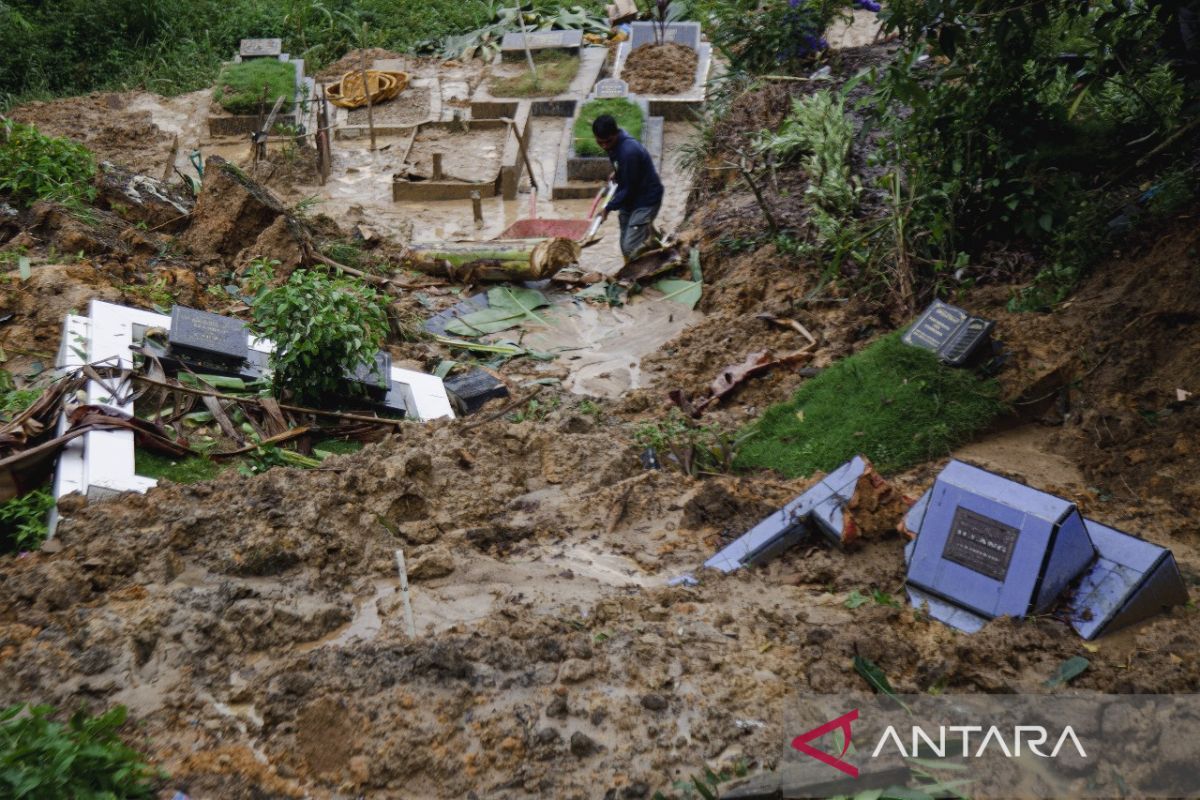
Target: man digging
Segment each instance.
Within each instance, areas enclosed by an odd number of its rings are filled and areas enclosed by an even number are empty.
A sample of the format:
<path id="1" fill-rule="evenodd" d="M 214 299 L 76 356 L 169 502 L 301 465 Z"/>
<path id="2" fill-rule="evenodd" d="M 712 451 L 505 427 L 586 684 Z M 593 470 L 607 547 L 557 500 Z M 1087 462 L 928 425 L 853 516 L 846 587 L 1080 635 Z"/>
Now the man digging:
<path id="1" fill-rule="evenodd" d="M 603 114 L 593 121 L 592 128 L 596 143 L 607 152 L 614 169 L 609 180 L 616 180 L 617 190 L 604 209 L 601 224 L 606 220 L 610 211 L 617 210 L 620 229 L 620 248 L 627 263 L 645 248 L 654 221 L 661 207 L 663 187 L 650 155 L 642 144 L 619 127 L 613 115 Z"/>

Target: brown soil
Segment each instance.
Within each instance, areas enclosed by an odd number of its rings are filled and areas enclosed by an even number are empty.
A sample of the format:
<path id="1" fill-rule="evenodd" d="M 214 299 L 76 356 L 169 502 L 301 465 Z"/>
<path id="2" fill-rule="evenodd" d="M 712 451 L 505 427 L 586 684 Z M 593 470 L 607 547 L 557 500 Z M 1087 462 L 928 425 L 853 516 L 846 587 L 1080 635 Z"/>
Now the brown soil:
<path id="1" fill-rule="evenodd" d="M 72 139 L 83 143 L 93 151 L 99 160 L 108 160 L 155 177 L 163 177 L 174 138 L 158 128 L 147 110 L 130 110 L 131 103 L 146 93 L 128 92 L 124 93 L 97 93 L 84 97 L 30 103 L 12 110 L 9 116 L 16 121 L 35 125 L 45 134 Z"/>
<path id="2" fill-rule="evenodd" d="M 967 637 L 900 606 L 845 607 L 849 592 L 903 594 L 902 538 L 889 534 L 844 553 L 816 545 L 797 547 L 764 567 L 728 576 L 702 575 L 698 587 L 665 586 L 809 484 L 762 475 L 694 479 L 642 468 L 632 434 L 646 418 L 658 416 L 670 388 L 700 394 L 721 368 L 764 348 L 783 353 L 806 344 L 801 334 L 757 319 L 762 312 L 799 320 L 821 340 L 811 366 L 824 367 L 906 321 L 896 313 L 819 286 L 819 266 L 796 264 L 770 245 L 748 250 L 730 245 L 762 231 L 761 213 L 744 189 L 712 181 L 683 234 L 703 252 L 704 318 L 641 364 L 645 385 L 618 401 L 587 401 L 550 386 L 516 416 L 424 424 L 310 472 L 277 468 L 251 479 L 230 472 L 212 482 L 154 490 L 68 511 L 54 547 L 22 558 L 0 557 L 0 704 L 50 702 L 64 708 L 130 706 L 130 736 L 173 776 L 169 785 L 197 798 L 538 796 L 644 798 L 710 766 L 772 766 L 787 744 L 796 695 L 866 689 L 850 663 L 856 654 L 876 662 L 900 692 L 1046 692 L 1044 681 L 1083 644 L 1054 616 L 994 623 Z M 1176 401 L 1177 387 L 1200 395 L 1197 209 L 1098 267 L 1070 301 L 1048 316 L 1006 312 L 1011 285 L 972 288 L 959 302 L 996 321 L 1010 358 L 999 378 L 1016 411 L 1011 427 L 964 448 L 962 455 L 1076 500 L 1088 515 L 1172 548 L 1192 589 L 1200 572 L 1196 399 Z M 273 254 L 297 264 L 308 239 L 279 203 L 227 173 L 209 185 L 178 238 L 136 224 L 165 209 L 99 209 L 94 227 L 46 203 L 0 223 L 0 250 L 26 249 L 35 261 L 30 279 L 5 281 L 0 310 L 13 315 L 0 332 L 13 374 L 55 352 L 62 315 L 96 297 L 144 305 L 156 281 L 179 302 L 203 307 L 248 257 Z M 1101 640 L 1071 691 L 1190 692 L 1200 681 L 1200 612 L 1192 605 Z M 737 426 L 805 381 L 798 369 L 778 369 L 747 383 L 704 417 L 710 423 Z M 771 88 L 740 104 L 737 119 L 751 131 L 787 108 L 788 95 Z M 425 316 L 459 299 L 458 286 L 403 292 L 394 302 L 404 312 Z M 500 368 L 504 378 L 570 377 L 570 356 L 549 365 L 518 361 Z M 407 636 L 394 557 L 401 547 L 408 562 L 417 637 Z M 941 463 L 933 461 L 892 479 L 910 497 L 928 486 Z M 390 347 L 427 369 L 446 353 L 424 340 Z M 780 216 L 803 214 L 797 192 L 778 200 Z M 57 254 L 80 252 L 77 264 L 56 263 Z M 325 219 L 321 237 L 346 236 Z"/>
<path id="3" fill-rule="evenodd" d="M 675 43 L 666 43 L 662 45 L 646 44 L 630 53 L 622 70 L 622 78 L 627 81 L 631 92 L 640 95 L 680 94 L 692 88 L 695 82 L 698 56 L 694 49 Z"/>
<path id="4" fill-rule="evenodd" d="M 374 107 L 371 111 L 375 125 L 385 125 L 400 126 L 413 125 L 428 120 L 431 114 L 431 93 L 428 88 L 409 86 L 394 99 Z M 349 110 L 348 119 L 351 125 L 368 125 L 368 112 L 366 108 Z"/>

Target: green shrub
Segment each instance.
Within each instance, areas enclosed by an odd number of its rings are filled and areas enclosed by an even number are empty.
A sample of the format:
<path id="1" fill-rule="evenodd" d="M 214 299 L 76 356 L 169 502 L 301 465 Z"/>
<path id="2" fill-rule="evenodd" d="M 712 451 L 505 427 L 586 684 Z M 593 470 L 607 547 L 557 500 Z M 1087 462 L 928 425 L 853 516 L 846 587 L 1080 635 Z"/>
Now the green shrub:
<path id="1" fill-rule="evenodd" d="M 255 335 L 272 340 L 276 344 L 271 360 L 276 390 L 289 392 L 301 401 L 321 403 L 347 393 L 344 375 L 362 365 L 371 363 L 385 340 L 389 327 L 384 299 L 372 288 L 359 280 L 333 277 L 321 272 L 298 269 L 281 286 L 261 288 L 253 304 L 253 321 L 250 326 Z"/>
<path id="2" fill-rule="evenodd" d="M 605 151 L 596 144 L 592 130 L 592 122 L 601 115 L 609 114 L 613 116 L 619 126 L 635 139 L 641 139 L 644 120 L 642 109 L 635 103 L 623 98 L 593 99 L 583 106 L 575 123 L 573 134 L 576 154 L 582 156 L 605 156 Z"/>
<path id="3" fill-rule="evenodd" d="M 228 64 L 223 67 L 217 79 L 213 97 L 226 111 L 235 114 L 257 114 L 263 105 L 264 85 L 267 89 L 265 105 L 269 110 L 279 96 L 283 96 L 285 100 L 280 111 L 289 111 L 293 107 L 296 90 L 294 65 L 265 57 L 239 63 Z"/>
<path id="4" fill-rule="evenodd" d="M 47 535 L 47 517 L 54 504 L 53 494 L 49 488 L 44 487 L 0 503 L 0 553 L 9 553 L 38 550 Z"/>
<path id="5" fill-rule="evenodd" d="M 82 145 L 68 140 L 44 136 L 35 127 L 4 120 L 0 129 L 0 193 L 9 193 L 16 202 L 29 204 L 38 199 L 47 199 L 67 203 L 76 203 L 94 198 L 95 190 L 91 182 L 96 170 L 95 162 L 90 151 Z"/>
<path id="6" fill-rule="evenodd" d="M 103 714 L 92 717 L 80 710 L 64 724 L 50 719 L 53 709 L 49 706 L 29 706 L 27 714 L 21 715 L 26 705 L 18 704 L 7 708 L 0 716 L 0 796 L 41 800 L 119 800 L 155 797 L 155 783 L 163 776 L 147 764 L 139 752 L 127 746 L 116 733 L 127 717 L 125 706 L 118 706 Z"/>
<path id="7" fill-rule="evenodd" d="M 770 408 L 743 432 L 750 434 L 739 450 L 735 465 L 741 468 L 772 468 L 789 477 L 806 476 L 818 470 L 829 471 L 861 452 L 883 473 L 895 472 L 945 454 L 983 428 L 1002 410 L 997 382 L 980 377 L 970 370 L 945 367 L 932 353 L 903 344 L 899 334 L 892 334 L 830 367 L 803 385 L 792 400 Z"/>

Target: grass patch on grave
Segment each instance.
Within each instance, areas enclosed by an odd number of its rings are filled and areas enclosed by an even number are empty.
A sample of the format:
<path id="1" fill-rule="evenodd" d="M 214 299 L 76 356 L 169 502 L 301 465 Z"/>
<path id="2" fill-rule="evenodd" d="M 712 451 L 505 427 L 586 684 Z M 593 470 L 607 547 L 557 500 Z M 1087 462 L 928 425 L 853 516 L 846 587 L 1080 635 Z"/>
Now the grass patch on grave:
<path id="1" fill-rule="evenodd" d="M 858 454 L 866 455 L 882 473 L 893 473 L 944 455 L 987 426 L 1003 410 L 997 382 L 969 370 L 944 367 L 932 353 L 903 344 L 898 333 L 879 340 L 861 352 L 835 364 L 804 384 L 791 400 L 772 407 L 742 432 L 749 435 L 738 453 L 735 465 L 741 469 L 771 468 L 788 477 L 808 476 L 817 471 L 829 471 Z"/>
<path id="2" fill-rule="evenodd" d="M 351 439 L 340 439 L 332 438 L 323 440 L 314 445 L 314 452 L 332 455 L 346 455 L 356 453 L 362 450 L 364 446 L 363 442 Z"/>
<path id="3" fill-rule="evenodd" d="M 295 65 L 288 63 L 266 58 L 225 65 L 218 76 L 212 98 L 231 114 L 257 114 L 263 104 L 264 86 L 267 87 L 265 106 L 269 110 L 281 94 L 285 99 L 281 111 L 290 111 L 293 105 L 296 83 Z"/>
<path id="4" fill-rule="evenodd" d="M 509 77 L 493 77 L 489 84 L 489 92 L 496 97 L 530 97 L 553 96 L 565 92 L 578 73 L 581 60 L 576 55 L 559 51 L 549 51 L 534 54 L 533 58 L 537 69 L 537 78 L 530 72 L 527 65 L 523 65 L 519 74 Z"/>
<path id="5" fill-rule="evenodd" d="M 138 448 L 135 452 L 135 470 L 137 474 L 146 477 L 182 484 L 190 484 L 213 479 L 228 466 L 207 458 L 198 456 L 182 458 L 173 458 Z"/>
<path id="6" fill-rule="evenodd" d="M 575 153 L 580 156 L 606 156 L 605 151 L 596 144 L 592 131 L 592 122 L 598 117 L 605 114 L 611 114 L 619 126 L 635 139 L 641 139 L 644 122 L 644 115 L 640 106 L 629 100 L 622 98 L 605 98 L 588 101 L 582 108 L 575 122 L 573 132 Z"/>

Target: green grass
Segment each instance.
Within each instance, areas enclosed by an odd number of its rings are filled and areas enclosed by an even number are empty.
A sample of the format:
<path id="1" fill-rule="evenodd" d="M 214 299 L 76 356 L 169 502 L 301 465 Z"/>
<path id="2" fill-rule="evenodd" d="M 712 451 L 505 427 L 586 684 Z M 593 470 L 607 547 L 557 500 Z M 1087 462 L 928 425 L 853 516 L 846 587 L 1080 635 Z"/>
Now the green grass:
<path id="1" fill-rule="evenodd" d="M 344 455 L 359 452 L 364 446 L 362 442 L 351 439 L 326 439 L 315 444 L 313 449 L 334 455 Z"/>
<path id="2" fill-rule="evenodd" d="M 806 476 L 816 471 L 829 471 L 860 453 L 868 457 L 882 473 L 893 473 L 944 455 L 985 427 L 1002 410 L 997 383 L 968 370 L 945 367 L 930 353 L 901 343 L 900 334 L 892 334 L 829 368 L 804 384 L 791 401 L 771 407 L 742 433 L 753 434 L 741 447 L 734 465 L 744 469 L 771 468 L 789 477 Z"/>
<path id="3" fill-rule="evenodd" d="M 523 67 L 519 75 L 505 78 L 493 78 L 489 85 L 489 92 L 496 97 L 533 97 L 557 95 L 565 91 L 578 73 L 580 61 L 577 56 L 560 51 L 548 51 L 533 55 L 537 70 L 536 82 L 527 65 Z"/>
<path id="4" fill-rule="evenodd" d="M 618 125 L 631 136 L 640 140 L 644 121 L 642 109 L 636 104 L 623 98 L 594 99 L 584 105 L 574 125 L 574 144 L 576 154 L 582 156 L 605 156 L 605 151 L 596 144 L 591 128 L 593 120 L 604 114 L 611 114 L 616 120 Z"/>
<path id="5" fill-rule="evenodd" d="M 255 114 L 263 107 L 264 86 L 268 87 L 266 94 L 265 107 L 269 110 L 280 95 L 286 99 L 280 110 L 287 112 L 294 105 L 295 91 L 295 67 L 289 63 L 263 58 L 239 63 L 229 64 L 222 68 L 216 82 L 213 98 L 227 111 L 234 114 Z"/>
<path id="6" fill-rule="evenodd" d="M 241 37 L 280 37 L 285 51 L 304 58 L 308 74 L 314 74 L 356 46 L 379 47 L 403 52 L 436 49 L 442 37 L 475 29 L 491 20 L 497 7 L 488 0 L 195 0 L 57 0 L 51 4 L 36 0 L 9 0 L 0 4 L 0 111 L 18 102 L 104 90 L 143 88 L 160 94 L 174 95 L 212 86 L 221 64 L 236 52 Z M 585 0 L 584 5 L 596 9 L 603 8 L 599 0 Z M 552 6 L 539 0 L 539 9 Z"/>
<path id="7" fill-rule="evenodd" d="M 179 484 L 191 484 L 215 478 L 227 466 L 203 457 L 191 457 L 180 459 L 175 459 L 138 448 L 135 452 L 135 469 L 137 474 L 152 478 L 168 480 Z"/>

